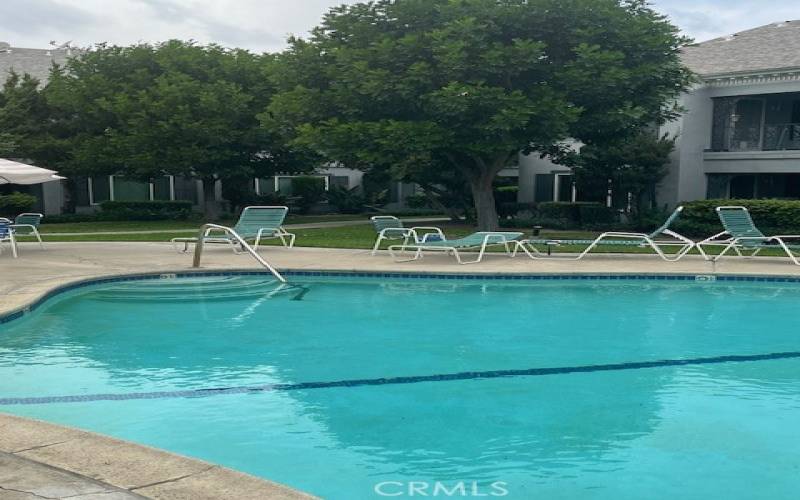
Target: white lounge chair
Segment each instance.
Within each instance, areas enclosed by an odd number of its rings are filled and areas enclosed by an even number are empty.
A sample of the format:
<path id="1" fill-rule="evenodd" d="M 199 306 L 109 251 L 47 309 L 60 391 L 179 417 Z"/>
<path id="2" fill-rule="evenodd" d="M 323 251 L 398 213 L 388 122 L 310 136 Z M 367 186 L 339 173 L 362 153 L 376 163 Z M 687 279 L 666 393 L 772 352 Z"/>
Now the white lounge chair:
<path id="1" fill-rule="evenodd" d="M 436 227 L 431 227 L 419 226 L 410 228 L 406 228 L 403 223 L 399 218 L 392 216 L 372 216 L 371 220 L 377 233 L 377 237 L 371 253 L 375 256 L 383 240 L 403 240 L 404 244 L 410 241 L 418 242 L 426 240 L 431 233 L 441 239 L 445 239 L 444 235 L 440 229 Z M 424 233 L 422 236 L 420 239 L 420 233 Z"/>
<path id="2" fill-rule="evenodd" d="M 282 226 L 289 209 L 284 206 L 251 206 L 244 209 L 237 223 L 232 229 L 245 240 L 254 240 L 253 250 L 257 250 L 260 243 L 266 239 L 280 239 L 284 247 L 293 248 L 296 236 L 286 231 Z M 210 243 L 222 243 L 231 245 L 235 253 L 240 253 L 234 240 L 225 233 L 221 235 L 214 235 L 218 231 L 212 228 L 206 231 L 203 242 Z M 188 244 L 197 242 L 197 238 L 174 238 L 170 241 L 174 244 L 183 242 L 183 249 L 178 250 L 184 253 L 188 252 Z"/>
<path id="3" fill-rule="evenodd" d="M 9 219 L 0 218 L 0 254 L 2 254 L 2 243 L 6 241 L 10 243 L 11 248 L 13 257 L 16 258 L 18 257 L 17 245 L 13 227 L 11 227 L 12 223 Z"/>
<path id="4" fill-rule="evenodd" d="M 520 250 L 533 259 L 556 259 L 577 260 L 581 259 L 599 246 L 621 246 L 650 247 L 660 257 L 666 261 L 673 262 L 679 260 L 691 250 L 695 245 L 693 241 L 669 229 L 670 225 L 677 219 L 684 207 L 677 207 L 664 224 L 649 234 L 625 232 L 606 232 L 593 239 L 530 239 L 517 242 L 514 255 Z M 549 252 L 545 253 L 538 250 L 537 245 L 550 247 L 565 245 L 588 246 L 576 256 L 560 257 L 553 257 Z M 667 246 L 679 247 L 675 254 L 665 254 L 661 247 L 669 247 Z M 663 239 L 664 235 L 671 237 L 669 240 Z"/>
<path id="5" fill-rule="evenodd" d="M 766 248 L 781 249 L 795 265 L 800 265 L 800 244 L 792 243 L 786 240 L 800 240 L 800 235 L 782 235 L 768 236 L 763 234 L 755 225 L 747 208 L 742 206 L 720 206 L 715 209 L 725 230 L 698 243 L 698 249 L 705 259 L 716 262 L 732 250 L 740 257 L 754 257 L 762 250 Z M 715 256 L 708 255 L 705 248 L 710 246 L 721 246 L 722 250 Z"/>
<path id="6" fill-rule="evenodd" d="M 447 253 L 452 252 L 459 264 L 480 263 L 488 247 L 501 245 L 505 247 L 505 252 L 509 257 L 513 257 L 512 245 L 524 234 L 520 232 L 477 232 L 461 238 L 450 240 L 445 239 L 418 241 L 413 243 L 405 242 L 400 245 L 391 245 L 388 250 L 396 262 L 402 262 L 418 260 L 422 258 L 425 251 L 443 251 Z M 480 249 L 477 258 L 470 261 L 463 261 L 459 251 L 468 249 Z M 406 251 L 414 250 L 414 257 L 407 259 L 398 259 L 397 253 Z"/>
<path id="7" fill-rule="evenodd" d="M 41 221 L 44 215 L 40 213 L 23 213 L 16 216 L 14 222 L 11 226 L 14 230 L 16 236 L 34 236 L 38 241 L 41 248 L 44 248 L 41 236 L 38 230 Z"/>

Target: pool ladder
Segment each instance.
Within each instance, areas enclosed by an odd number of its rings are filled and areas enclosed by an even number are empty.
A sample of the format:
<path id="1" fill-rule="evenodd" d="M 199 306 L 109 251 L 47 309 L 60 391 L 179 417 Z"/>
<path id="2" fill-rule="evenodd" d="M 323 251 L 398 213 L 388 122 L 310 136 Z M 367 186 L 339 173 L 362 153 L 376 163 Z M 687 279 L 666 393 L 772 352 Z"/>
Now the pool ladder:
<path id="1" fill-rule="evenodd" d="M 223 231 L 228 234 L 248 253 L 265 268 L 269 270 L 272 275 L 282 283 L 287 283 L 286 279 L 271 265 L 256 252 L 239 234 L 230 227 L 209 223 L 202 226 L 198 235 L 194 253 L 193 264 L 193 268 L 199 268 L 206 238 L 206 234 L 210 229 Z"/>

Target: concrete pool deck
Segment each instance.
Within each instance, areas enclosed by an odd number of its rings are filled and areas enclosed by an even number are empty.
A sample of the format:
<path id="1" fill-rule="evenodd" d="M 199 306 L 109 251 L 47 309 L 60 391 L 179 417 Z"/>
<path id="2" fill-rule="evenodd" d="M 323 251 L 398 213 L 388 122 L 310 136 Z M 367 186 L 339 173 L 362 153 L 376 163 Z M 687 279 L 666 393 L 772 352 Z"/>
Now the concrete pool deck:
<path id="1" fill-rule="evenodd" d="M 388 272 L 481 273 L 543 274 L 548 273 L 708 274 L 777 275 L 800 276 L 800 266 L 794 266 L 787 258 L 761 257 L 752 259 L 726 258 L 717 263 L 708 262 L 696 255 L 688 255 L 678 262 L 665 262 L 655 256 L 604 254 L 591 255 L 581 260 L 532 260 L 521 254 L 512 260 L 502 254 L 488 254 L 480 264 L 458 265 L 453 258 L 440 253 L 427 255 L 421 261 L 395 263 L 386 252 L 371 257 L 369 250 L 270 247 L 262 247 L 260 253 L 278 269 Z M 55 288 L 73 282 L 113 275 L 191 271 L 192 255 L 176 253 L 169 243 L 155 242 L 47 242 L 43 250 L 32 243 L 20 244 L 20 258 L 12 259 L 9 251 L 0 255 L 0 315 L 25 307 Z M 203 257 L 202 270 L 257 270 L 262 269 L 250 256 L 233 254 L 227 245 L 209 245 Z"/>
<path id="2" fill-rule="evenodd" d="M 0 414 L 0 499 L 68 498 L 81 500 L 151 498 L 168 500 L 233 498 L 286 499 L 313 498 L 283 486 L 214 465 L 134 444 L 78 430 L 13 416 Z M 579 261 L 565 260 L 534 261 L 521 254 L 512 260 L 501 254 L 488 254 L 481 264 L 458 265 L 451 256 L 432 254 L 417 262 L 395 263 L 386 252 L 371 257 L 369 250 L 263 247 L 260 253 L 278 269 L 392 272 L 554 274 L 574 273 L 627 274 L 765 275 L 800 276 L 800 266 L 793 265 L 785 258 L 725 259 L 715 265 L 691 254 L 677 263 L 664 262 L 655 256 L 598 254 Z M 20 244 L 20 258 L 12 259 L 9 251 L 0 255 L 0 315 L 26 307 L 54 289 L 70 283 L 116 275 L 191 271 L 192 255 L 176 253 L 170 244 L 153 242 L 77 242 L 73 243 L 46 243 L 43 250 L 30 243 Z M 208 246 L 202 262 L 202 270 L 260 270 L 259 266 L 249 255 L 234 255 L 227 245 Z"/>

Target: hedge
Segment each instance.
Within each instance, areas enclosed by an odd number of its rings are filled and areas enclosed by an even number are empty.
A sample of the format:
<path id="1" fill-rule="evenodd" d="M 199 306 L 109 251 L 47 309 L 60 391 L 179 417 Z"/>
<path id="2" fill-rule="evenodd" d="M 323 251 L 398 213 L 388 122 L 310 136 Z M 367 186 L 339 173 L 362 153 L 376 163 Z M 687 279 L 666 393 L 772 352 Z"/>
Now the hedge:
<path id="1" fill-rule="evenodd" d="M 598 203 L 578 202 L 574 203 L 564 202 L 544 202 L 537 205 L 536 218 L 544 222 L 556 223 L 562 228 L 592 228 L 600 226 L 604 226 L 614 223 L 617 219 L 617 212 L 613 209 Z"/>
<path id="2" fill-rule="evenodd" d="M 37 201 L 36 197 L 29 194 L 17 192 L 14 192 L 8 195 L 4 195 L 0 196 L 0 215 L 12 218 L 20 213 L 26 212 L 30 212 Z"/>
<path id="3" fill-rule="evenodd" d="M 192 203 L 188 201 L 106 201 L 101 204 L 102 212 L 102 218 L 109 220 L 184 220 L 191 218 L 192 214 Z"/>
<path id="4" fill-rule="evenodd" d="M 716 199 L 714 200 L 702 200 L 682 203 L 684 210 L 675 225 L 677 231 L 690 236 L 709 236 L 723 230 L 715 209 L 719 206 L 743 206 L 748 208 L 755 223 L 761 231 L 767 234 L 798 234 L 800 230 L 800 200 L 787 200 L 765 199 L 761 200 L 747 199 Z"/>

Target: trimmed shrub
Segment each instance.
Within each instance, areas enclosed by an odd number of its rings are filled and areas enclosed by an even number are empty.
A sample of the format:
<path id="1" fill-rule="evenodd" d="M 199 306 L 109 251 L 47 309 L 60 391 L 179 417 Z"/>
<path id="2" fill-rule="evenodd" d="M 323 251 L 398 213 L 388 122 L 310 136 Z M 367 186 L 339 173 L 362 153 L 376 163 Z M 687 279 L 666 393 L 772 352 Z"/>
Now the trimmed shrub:
<path id="1" fill-rule="evenodd" d="M 702 200 L 683 203 L 684 211 L 675 226 L 677 231 L 693 236 L 709 236 L 723 230 L 715 209 L 719 206 L 743 206 L 748 208 L 755 223 L 765 234 L 796 234 L 800 229 L 800 200 L 787 200 L 765 199 L 761 200 L 747 199 L 718 199 L 714 200 Z"/>
<path id="2" fill-rule="evenodd" d="M 29 194 L 17 192 L 10 193 L 12 194 L 0 196 L 0 214 L 9 218 L 12 218 L 20 213 L 26 212 L 30 212 L 37 201 L 36 197 Z"/>
<path id="3" fill-rule="evenodd" d="M 415 195 L 408 195 L 405 199 L 406 206 L 412 209 L 419 209 L 430 208 L 429 198 L 423 194 L 413 194 Z"/>
<path id="4" fill-rule="evenodd" d="M 192 214 L 192 203 L 188 201 L 106 201 L 101 204 L 102 211 L 100 215 L 103 220 L 185 220 L 191 218 Z"/>
<path id="5" fill-rule="evenodd" d="M 339 212 L 345 214 L 356 214 L 365 211 L 366 200 L 360 192 L 359 187 L 349 189 L 342 186 L 332 186 L 329 191 L 327 197 L 330 204 L 336 207 Z"/>
<path id="6" fill-rule="evenodd" d="M 292 195 L 297 198 L 296 204 L 300 213 L 305 214 L 309 212 L 312 207 L 323 200 L 325 196 L 325 180 L 319 177 L 309 176 L 301 176 L 292 178 Z"/>
<path id="7" fill-rule="evenodd" d="M 614 223 L 617 219 L 617 213 L 614 209 L 606 207 L 600 203 L 584 202 L 578 202 L 574 203 L 566 202 L 544 202 L 537 205 L 537 219 L 554 223 L 563 228 L 586 228 Z"/>

